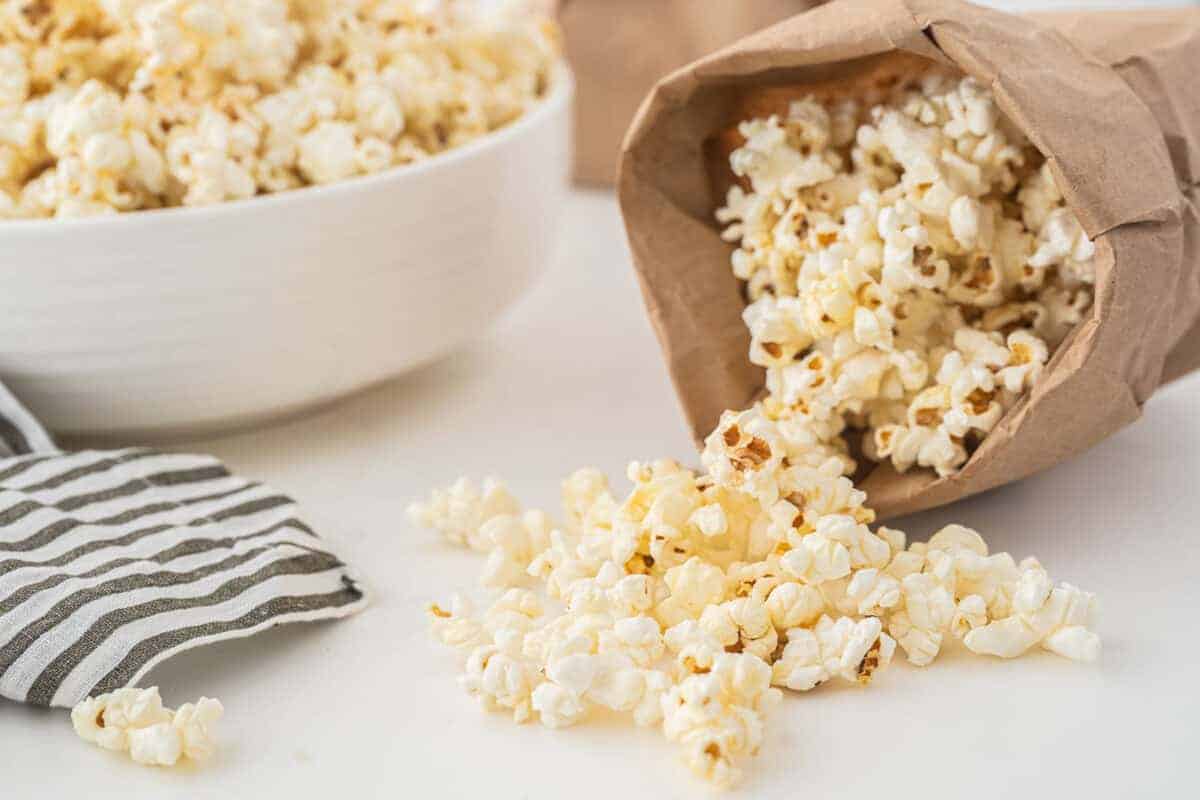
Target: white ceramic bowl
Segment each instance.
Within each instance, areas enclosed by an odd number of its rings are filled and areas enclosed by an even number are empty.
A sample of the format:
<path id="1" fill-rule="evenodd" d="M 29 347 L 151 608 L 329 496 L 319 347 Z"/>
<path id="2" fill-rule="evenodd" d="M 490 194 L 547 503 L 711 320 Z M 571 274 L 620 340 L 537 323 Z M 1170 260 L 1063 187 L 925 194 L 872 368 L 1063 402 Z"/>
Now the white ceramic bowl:
<path id="1" fill-rule="evenodd" d="M 175 436 L 231 429 L 324 403 L 428 362 L 479 336 L 528 287 L 549 258 L 569 184 L 571 76 L 564 68 L 549 96 L 525 117 L 487 137 L 421 163 L 339 183 L 204 208 L 156 210 L 94 219 L 0 222 L 0 377 L 50 427 L 59 433 Z"/>

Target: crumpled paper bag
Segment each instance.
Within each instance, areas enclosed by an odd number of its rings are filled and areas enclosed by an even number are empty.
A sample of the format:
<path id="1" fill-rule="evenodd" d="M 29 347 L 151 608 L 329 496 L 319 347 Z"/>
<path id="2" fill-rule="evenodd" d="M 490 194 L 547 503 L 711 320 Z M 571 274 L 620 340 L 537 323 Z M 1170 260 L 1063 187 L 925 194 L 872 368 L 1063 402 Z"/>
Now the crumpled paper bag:
<path id="1" fill-rule="evenodd" d="M 747 358 L 749 338 L 741 318 L 744 296 L 729 267 L 730 245 L 722 241 L 712 213 L 722 199 L 711 155 L 721 133 L 771 98 L 799 98 L 815 87 L 860 91 L 880 76 L 929 62 L 970 74 L 993 88 L 999 105 L 1047 158 L 1064 196 L 1097 246 L 1095 300 L 1089 316 L 1058 349 L 1038 383 L 1005 417 L 959 472 L 943 479 L 924 469 L 898 474 L 888 465 L 875 466 L 862 484 L 883 519 L 937 506 L 1031 475 L 1081 452 L 1140 417 L 1143 405 L 1159 385 L 1200 366 L 1200 95 L 1193 76 L 1200 65 L 1200 8 L 1117 12 L 1071 12 L 1018 16 L 953 0 L 837 0 L 735 43 L 664 78 L 644 102 L 624 144 L 618 187 L 627 233 L 646 304 L 686 416 L 698 442 L 714 427 L 722 410 L 747 408 L 761 393 L 765 376 Z"/>
<path id="2" fill-rule="evenodd" d="M 820 0 L 542 0 L 556 8 L 565 34 L 566 50 L 577 80 L 575 179 L 585 183 L 609 186 L 614 182 L 621 141 L 644 95 L 667 73 L 742 36 L 812 7 Z"/>

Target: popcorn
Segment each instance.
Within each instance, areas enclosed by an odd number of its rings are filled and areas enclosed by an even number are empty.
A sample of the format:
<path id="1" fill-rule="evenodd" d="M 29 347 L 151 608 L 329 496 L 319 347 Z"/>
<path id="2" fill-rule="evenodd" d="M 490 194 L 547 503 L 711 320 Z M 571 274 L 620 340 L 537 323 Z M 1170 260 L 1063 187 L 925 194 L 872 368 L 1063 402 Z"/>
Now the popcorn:
<path id="1" fill-rule="evenodd" d="M 483 536 L 482 527 L 485 522 L 497 517 L 519 513 L 520 507 L 503 484 L 493 479 L 485 480 L 481 491 L 470 481 L 464 478 L 445 490 L 434 491 L 428 503 L 412 503 L 408 508 L 408 516 L 414 524 L 439 530 L 451 541 L 457 544 L 466 544 L 476 550 L 486 551 L 494 544 Z"/>
<path id="2" fill-rule="evenodd" d="M 673 685 L 670 677 L 664 672 L 657 670 L 647 670 L 642 673 L 643 683 L 642 699 L 632 711 L 634 722 L 641 727 L 649 727 L 659 724 L 663 718 L 664 699 Z"/>
<path id="3" fill-rule="evenodd" d="M 660 587 L 646 575 L 626 575 L 618 580 L 606 590 L 606 597 L 612 613 L 618 616 L 635 616 L 650 611 L 654 606 Z"/>
<path id="4" fill-rule="evenodd" d="M 1049 357 L 1090 305 L 1091 246 L 1025 140 L 999 115 L 988 90 L 968 79 L 952 82 L 935 77 L 867 112 L 851 101 L 828 108 L 810 99 L 792 104 L 786 115 L 746 121 L 738 128 L 746 143 L 731 155 L 731 168 L 742 180 L 716 215 L 736 246 L 731 265 L 750 298 L 742 317 L 751 335 L 750 361 L 766 369 L 767 396 L 747 409 L 726 411 L 704 444 L 701 475 L 668 460 L 629 465 L 629 496 L 618 501 L 598 470 L 579 470 L 562 484 L 564 525 L 520 508 L 497 484 L 460 483 L 412 509 L 413 519 L 443 532 L 449 541 L 486 552 L 485 584 L 508 591 L 478 620 L 460 599 L 447 611 L 432 606 L 432 634 L 465 657 L 463 685 L 490 707 L 555 728 L 583 722 L 596 707 L 627 715 L 638 725 L 659 726 L 695 774 L 721 788 L 733 784 L 761 745 L 767 720 L 785 688 L 799 693 L 836 679 L 867 686 L 902 647 L 910 663 L 923 666 L 960 641 L 974 652 L 1013 657 L 1037 645 L 1078 661 L 1097 658 L 1100 640 L 1089 627 L 1094 598 L 1066 583 L 1055 587 L 1037 562 L 991 552 L 978 532 L 950 524 L 922 543 L 876 522 L 865 495 L 847 476 L 857 471 L 848 437 L 862 432 L 862 452 L 901 471 L 920 466 L 950 476 L 1036 383 Z M 397 118 L 384 102 L 376 112 L 385 127 Z"/>
<path id="5" fill-rule="evenodd" d="M 953 593 L 934 576 L 928 573 L 907 575 L 900 583 L 903 600 L 902 608 L 889 617 L 889 632 L 907 653 L 910 662 L 918 666 L 924 666 L 932 662 L 939 653 L 945 633 L 951 627 L 956 610 Z"/>
<path id="6" fill-rule="evenodd" d="M 842 544 L 847 550 L 851 566 L 857 569 L 871 566 L 882 567 L 886 565 L 890 555 L 890 547 L 885 540 L 873 534 L 866 525 L 859 523 L 853 516 L 845 514 L 827 514 L 817 522 L 815 535 Z"/>
<path id="7" fill-rule="evenodd" d="M 698 617 L 708 606 L 719 603 L 724 594 L 724 574 L 720 569 L 698 557 L 693 557 L 682 565 L 667 570 L 662 579 L 670 594 L 658 607 L 657 614 L 660 621 L 668 627 L 683 619 Z"/>
<path id="8" fill-rule="evenodd" d="M 973 630 L 986 624 L 988 619 L 986 601 L 979 595 L 973 594 L 965 597 L 958 603 L 955 614 L 950 624 L 951 631 L 956 638 L 962 639 Z"/>
<path id="9" fill-rule="evenodd" d="M 452 602 L 451 610 L 446 610 L 434 603 L 427 608 L 431 618 L 431 634 L 444 645 L 459 648 L 482 645 L 485 629 L 481 623 L 472 618 L 473 607 L 469 601 L 461 595 L 455 595 Z"/>
<path id="10" fill-rule="evenodd" d="M 766 607 L 771 619 L 771 623 L 777 631 L 813 624 L 824 609 L 824 600 L 816 587 L 795 582 L 785 582 L 772 589 L 766 601 Z"/>
<path id="11" fill-rule="evenodd" d="M 1009 393 L 1020 394 L 1032 387 L 1040 374 L 1049 356 L 1049 350 L 1046 343 L 1025 331 L 1018 330 L 1009 335 L 1007 343 L 1010 354 L 1008 364 L 996 373 L 997 380 Z"/>
<path id="12" fill-rule="evenodd" d="M 717 657 L 724 649 L 719 640 L 702 627 L 696 619 L 688 619 L 666 630 L 664 636 L 664 641 L 673 658 L 675 674 L 681 676 L 692 674 L 701 674 L 709 672 Z"/>
<path id="13" fill-rule="evenodd" d="M 884 632 L 879 618 L 869 617 L 856 621 L 848 617 L 841 617 L 835 621 L 827 616 L 823 616 L 814 628 L 798 628 L 787 631 L 787 643 L 773 667 L 773 683 L 797 691 L 807 691 L 835 677 L 864 684 L 869 683 L 875 671 L 889 664 L 896 643 Z"/>
<path id="14" fill-rule="evenodd" d="M 469 654 L 460 683 L 467 692 L 478 697 L 483 707 L 489 710 L 511 710 L 514 721 L 520 723 L 529 719 L 532 713 L 532 694 L 537 676 L 533 667 L 521 659 L 503 651 L 499 645 L 486 645 L 477 648 Z"/>
<path id="15" fill-rule="evenodd" d="M 774 651 L 778 641 L 777 633 L 772 624 L 770 612 L 762 601 L 750 597 L 735 599 L 719 605 L 715 604 L 706 606 L 699 619 L 701 629 L 715 639 L 720 646 L 728 652 L 751 653 L 765 660 Z"/>
<path id="16" fill-rule="evenodd" d="M 544 97 L 560 54 L 555 27 L 530 9 L 490 14 L 474 8 L 481 0 L 435 3 L 400 0 L 389 3 L 313 3 L 300 0 L 50 0 L 0 13 L 0 219 L 90 215 L 181 205 L 207 205 L 382 171 L 454 148 L 512 122 Z"/>
<path id="17" fill-rule="evenodd" d="M 295 60 L 304 33 L 301 26 L 289 20 L 289 3 L 279 0 L 163 0 L 141 4 L 133 14 L 133 23 L 147 58 L 133 79 L 133 86 L 152 86 L 161 81 L 168 81 L 185 71 L 194 74 L 193 80 L 218 83 L 227 76 L 238 83 L 256 83 L 276 87 L 285 79 Z M 109 13 L 119 12 L 109 3 Z"/>
<path id="18" fill-rule="evenodd" d="M 355 130 L 349 123 L 324 121 L 300 138 L 298 145 L 299 151 L 298 165 L 301 173 L 309 182 L 316 184 L 335 182 L 353 176 L 358 171 L 356 150 L 357 144 Z"/>
<path id="19" fill-rule="evenodd" d="M 1045 649 L 1076 661 L 1092 662 L 1099 658 L 1100 639 L 1087 627 L 1095 609 L 1095 596 L 1066 583 L 1054 587 L 1044 569 L 1035 560 L 1023 565 L 1012 599 L 1012 615 L 974 628 L 964 638 L 965 645 L 974 652 L 1008 658 L 1020 655 L 1039 642 Z"/>
<path id="20" fill-rule="evenodd" d="M 924 542 L 911 542 L 901 530 L 872 526 L 874 515 L 835 459 L 815 468 L 768 457 L 748 465 L 762 472 L 748 481 L 740 453 L 760 434 L 772 449 L 778 442 L 764 417 L 726 416 L 713 444 L 713 471 L 698 475 L 669 460 L 631 464 L 627 474 L 634 486 L 625 500 L 616 500 L 598 470 L 579 470 L 563 483 L 564 526 L 538 511 L 519 512 L 517 503 L 493 480 L 482 491 L 466 480 L 437 493 L 414 513 L 456 544 L 487 552 L 484 575 L 523 573 L 541 589 L 487 580 L 501 595 L 479 616 L 462 596 L 430 609 L 432 637 L 459 652 L 464 666 L 460 684 L 486 708 L 555 728 L 584 723 L 598 708 L 624 715 L 641 726 L 658 726 L 697 775 L 719 786 L 732 785 L 761 744 L 767 719 L 780 698 L 778 687 L 803 693 L 835 679 L 867 686 L 891 662 L 898 645 L 914 665 L 926 665 L 958 641 L 980 654 L 1015 656 L 1037 644 L 1076 661 L 1096 658 L 1100 640 L 1089 627 L 1094 598 L 1065 583 L 1055 588 L 1036 559 L 1017 564 L 1007 553 L 991 553 L 979 533 L 960 525 L 946 525 Z M 968 364 L 1008 364 L 1019 339 L 1003 342 L 975 330 L 960 338 L 954 377 Z M 956 387 L 957 377 L 942 389 L 948 399 L 976 384 Z M 687 552 L 683 560 L 648 555 L 665 549 Z"/>
<path id="21" fill-rule="evenodd" d="M 778 691 L 770 687 L 771 669 L 760 659 L 748 654 L 723 654 L 715 660 L 711 671 L 690 676 L 668 691 L 662 700 L 664 733 L 667 738 L 685 746 L 685 760 L 696 774 L 719 788 L 731 786 L 741 776 L 735 760 L 740 756 L 755 754 L 762 743 L 763 717 L 779 700 Z"/>
<path id="22" fill-rule="evenodd" d="M 974 198 L 968 195 L 961 195 L 951 205 L 949 211 L 949 221 L 951 232 L 958 244 L 965 250 L 973 250 L 979 243 L 983 229 L 985 216 L 982 204 Z"/>
<path id="23" fill-rule="evenodd" d="M 641 616 L 622 619 L 615 622 L 612 629 L 612 636 L 607 639 L 601 638 L 600 648 L 602 652 L 608 649 L 627 655 L 636 665 L 645 667 L 656 663 L 663 654 L 665 647 L 661 629 L 658 623 L 650 617 Z"/>
<path id="24" fill-rule="evenodd" d="M 1036 382 L 1048 358 L 1090 306 L 1095 250 L 1054 184 L 1049 168 L 998 110 L 988 89 L 972 80 L 930 74 L 919 89 L 899 89 L 870 109 L 851 101 L 837 105 L 841 126 L 858 125 L 853 136 L 832 137 L 831 109 L 810 98 L 794 104 L 788 116 L 747 120 L 738 129 L 745 143 L 730 155 L 731 170 L 749 183 L 733 187 L 716 217 L 736 247 L 731 259 L 734 275 L 747 283 L 748 304 L 743 317 L 751 336 L 750 361 L 765 368 L 768 396 L 752 408 L 727 417 L 706 445 L 706 467 L 716 475 L 736 472 L 768 501 L 773 488 L 754 459 L 768 460 L 778 448 L 760 447 L 760 457 L 746 449 L 754 440 L 792 442 L 810 458 L 839 457 L 846 475 L 857 470 L 844 438 L 862 430 L 866 457 L 890 462 L 900 472 L 919 466 L 946 476 L 958 470 L 1005 415 Z"/>
<path id="25" fill-rule="evenodd" d="M 479 527 L 479 535 L 491 548 L 480 580 L 485 585 L 499 587 L 514 586 L 523 580 L 533 558 L 549 546 L 550 524 L 542 512 L 532 511 L 518 517 L 509 513 L 492 517 Z"/>
<path id="26" fill-rule="evenodd" d="M 860 615 L 878 616 L 897 606 L 901 599 L 901 585 L 899 580 L 875 568 L 866 568 L 855 572 L 846 589 L 847 597 L 856 604 L 856 612 Z"/>
<path id="27" fill-rule="evenodd" d="M 532 707 L 536 710 L 543 725 L 553 729 L 568 727 L 578 722 L 585 712 L 585 707 L 579 698 L 571 692 L 551 682 L 545 682 L 538 685 L 531 697 Z"/>
<path id="28" fill-rule="evenodd" d="M 728 532 L 728 519 L 722 507 L 716 503 L 703 506 L 695 511 L 689 518 L 689 523 L 695 527 L 702 535 L 708 538 L 723 536 Z"/>
<path id="29" fill-rule="evenodd" d="M 173 766 L 184 758 L 200 763 L 211 758 L 216 749 L 212 731 L 224 712 L 220 701 L 204 697 L 194 704 L 185 704 L 175 711 L 164 707 L 157 686 L 146 689 L 128 688 L 86 699 L 75 706 L 71 713 L 73 727 L 80 737 L 105 749 L 128 752 L 133 761 L 141 764 L 156 766 Z"/>
<path id="30" fill-rule="evenodd" d="M 716 430 L 706 439 L 701 461 L 716 481 L 742 489 L 768 504 L 778 498 L 779 488 L 773 479 L 784 456 L 783 447 L 775 427 L 763 414 L 756 410 L 735 413 L 727 411 L 723 414 Z M 820 366 L 810 367 L 816 372 Z"/>
<path id="31" fill-rule="evenodd" d="M 781 566 L 786 574 L 803 582 L 814 585 L 844 577 L 850 574 L 851 568 L 850 554 L 845 545 L 819 533 L 812 533 L 802 538 L 800 547 L 788 550 L 781 558 Z"/>

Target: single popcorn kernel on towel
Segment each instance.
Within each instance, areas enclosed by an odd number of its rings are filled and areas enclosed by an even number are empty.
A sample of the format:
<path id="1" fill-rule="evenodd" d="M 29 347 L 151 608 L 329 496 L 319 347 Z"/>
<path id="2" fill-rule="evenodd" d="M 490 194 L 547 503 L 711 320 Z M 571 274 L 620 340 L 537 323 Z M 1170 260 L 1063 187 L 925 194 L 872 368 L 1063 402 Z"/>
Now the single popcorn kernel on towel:
<path id="1" fill-rule="evenodd" d="M 349 178 L 407 164 L 462 145 L 514 121 L 545 95 L 560 53 L 556 27 L 518 2 L 482 3 L 477 0 L 53 0 L 35 2 L 0 2 L 0 218 L 70 217 L 182 205 L 205 205 Z"/>
<path id="2" fill-rule="evenodd" d="M 1055 185 L 1049 166 L 1023 135 L 1000 114 L 989 91 L 975 81 L 932 74 L 873 107 L 851 100 L 826 105 L 809 98 L 792 103 L 786 115 L 746 121 L 737 128 L 743 141 L 728 160 L 741 185 L 733 186 L 717 216 L 727 240 L 736 244 L 731 268 L 745 284 L 749 303 L 743 316 L 751 334 L 750 361 L 766 369 L 767 398 L 756 405 L 750 418 L 760 441 L 775 442 L 791 459 L 840 459 L 847 475 L 856 469 L 846 437 L 862 435 L 860 450 L 869 460 L 888 461 L 900 472 L 923 466 L 945 476 L 955 472 L 1038 378 L 1049 358 L 1091 305 L 1095 250 Z M 730 464 L 754 481 L 754 467 L 743 447 Z"/>
<path id="3" fill-rule="evenodd" d="M 771 432 L 757 410 L 728 416 L 710 440 L 704 475 L 667 460 L 629 466 L 630 492 L 623 500 L 614 495 L 599 470 L 579 470 L 562 483 L 563 521 L 523 509 L 499 482 L 490 479 L 481 489 L 465 479 L 408 509 L 413 522 L 441 531 L 451 543 L 487 552 L 481 583 L 500 593 L 480 615 L 465 597 L 428 606 L 433 637 L 461 654 L 461 685 L 486 708 L 559 729 L 584 721 L 597 708 L 624 714 L 639 726 L 655 727 L 682 748 L 683 758 L 696 775 L 722 788 L 733 784 L 763 743 L 767 718 L 787 688 L 802 693 L 832 680 L 867 686 L 888 666 L 898 645 L 914 665 L 927 665 L 943 650 L 961 643 L 977 653 L 1013 658 L 1036 645 L 1068 658 L 1090 662 L 1099 657 L 1100 640 L 1090 628 L 1095 598 L 1066 583 L 1055 586 L 1035 558 L 1017 564 L 1008 553 L 991 553 L 978 532 L 950 524 L 924 542 L 909 543 L 904 532 L 873 524 L 865 495 L 843 476 L 840 452 L 817 464 L 785 457 L 787 441 Z"/>
<path id="4" fill-rule="evenodd" d="M 128 688 L 86 699 L 75 706 L 71 713 L 73 727 L 80 737 L 107 750 L 127 752 L 136 763 L 154 766 L 173 766 L 183 759 L 199 762 L 209 759 L 215 752 L 212 730 L 223 715 L 223 707 L 218 700 L 203 697 L 195 704 L 188 703 L 175 710 L 164 707 L 157 686 L 146 689 Z"/>

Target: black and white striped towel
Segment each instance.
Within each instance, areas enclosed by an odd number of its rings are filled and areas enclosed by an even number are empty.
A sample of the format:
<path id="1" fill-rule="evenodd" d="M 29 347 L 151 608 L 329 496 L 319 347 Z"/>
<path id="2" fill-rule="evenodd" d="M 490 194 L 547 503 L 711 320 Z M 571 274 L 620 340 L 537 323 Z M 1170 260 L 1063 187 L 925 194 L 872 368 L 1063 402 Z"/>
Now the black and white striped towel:
<path id="1" fill-rule="evenodd" d="M 147 449 L 62 453 L 34 417 L 0 384 L 0 696 L 31 704 L 69 707 L 90 695 L 134 684 L 154 665 L 173 655 L 207 643 L 246 636 L 282 623 L 344 617 L 362 609 L 367 599 L 351 571 L 299 517 L 294 501 L 268 487 L 233 475 L 213 457 L 162 453 Z"/>

